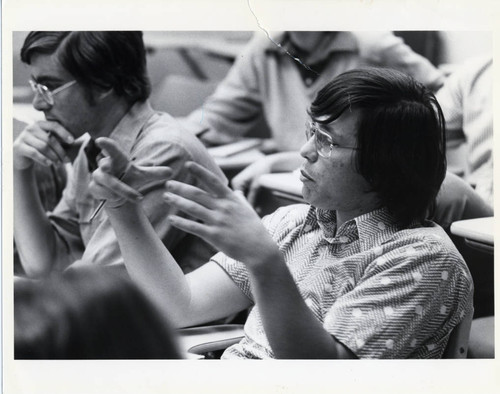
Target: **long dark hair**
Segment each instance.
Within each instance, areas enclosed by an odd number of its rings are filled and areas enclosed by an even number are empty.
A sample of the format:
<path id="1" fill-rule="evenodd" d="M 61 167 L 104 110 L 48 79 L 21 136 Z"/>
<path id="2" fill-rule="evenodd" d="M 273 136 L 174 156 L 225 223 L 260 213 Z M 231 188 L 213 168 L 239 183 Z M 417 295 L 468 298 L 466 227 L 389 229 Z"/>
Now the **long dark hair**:
<path id="1" fill-rule="evenodd" d="M 327 124 L 338 118 L 343 112 L 352 109 L 359 109 L 361 113 L 358 124 L 356 164 L 357 169 L 379 195 L 383 203 L 395 216 L 402 225 L 407 225 L 414 220 L 422 221 L 432 207 L 446 173 L 445 134 L 443 113 L 433 93 L 411 77 L 396 70 L 377 68 L 364 68 L 343 73 L 326 85 L 317 95 L 310 108 L 309 113 L 318 123 Z"/>

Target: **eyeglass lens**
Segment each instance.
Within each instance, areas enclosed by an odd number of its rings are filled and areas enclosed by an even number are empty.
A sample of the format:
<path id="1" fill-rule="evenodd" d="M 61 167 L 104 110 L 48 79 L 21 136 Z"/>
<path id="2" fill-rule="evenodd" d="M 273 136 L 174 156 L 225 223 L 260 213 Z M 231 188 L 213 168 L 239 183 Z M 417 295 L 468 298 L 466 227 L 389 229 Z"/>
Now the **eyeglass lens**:
<path id="1" fill-rule="evenodd" d="M 49 104 L 53 105 L 53 99 L 52 94 L 48 88 L 44 85 L 38 83 L 34 81 L 30 80 L 29 82 L 34 93 L 36 93 L 40 94 L 44 101 L 45 101 Z"/>
<path id="2" fill-rule="evenodd" d="M 315 144 L 317 152 L 324 156 L 328 157 L 331 152 L 331 142 L 328 137 L 328 135 L 323 132 L 313 123 L 309 122 L 306 126 L 306 136 L 308 140 L 314 135 L 315 140 Z"/>

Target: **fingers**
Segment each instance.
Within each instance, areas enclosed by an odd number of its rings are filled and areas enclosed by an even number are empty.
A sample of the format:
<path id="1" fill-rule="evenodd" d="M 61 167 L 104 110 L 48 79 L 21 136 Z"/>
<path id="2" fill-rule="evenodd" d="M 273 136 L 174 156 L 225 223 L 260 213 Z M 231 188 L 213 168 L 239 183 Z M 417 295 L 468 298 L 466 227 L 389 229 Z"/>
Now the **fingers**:
<path id="1" fill-rule="evenodd" d="M 74 138 L 72 134 L 62 126 L 59 122 L 53 121 L 39 121 L 38 124 L 41 128 L 50 134 L 52 134 L 61 141 L 66 144 L 74 144 Z"/>
<path id="2" fill-rule="evenodd" d="M 52 128 L 48 130 L 46 122 L 38 122 L 27 127 L 14 142 L 14 164 L 30 161 L 36 162 L 42 165 L 49 165 L 53 163 L 59 163 L 63 161 L 66 156 L 65 150 Z M 50 122 L 50 124 L 58 124 L 55 122 Z"/>
<path id="3" fill-rule="evenodd" d="M 113 167 L 112 166 L 112 160 L 110 157 L 106 156 L 98 161 L 98 167 L 104 172 L 111 174 L 112 172 Z"/>
<path id="4" fill-rule="evenodd" d="M 253 169 L 253 165 L 250 165 L 243 170 L 236 174 L 231 181 L 232 188 L 236 191 L 241 191 L 245 196 L 248 192 L 250 186 L 254 178 L 256 177 L 255 172 Z"/>
<path id="5" fill-rule="evenodd" d="M 248 179 L 243 179 L 240 175 L 241 173 L 237 175 L 231 180 L 231 185 L 233 190 L 236 191 L 240 192 L 244 195 L 247 193 L 248 189 Z"/>
<path id="6" fill-rule="evenodd" d="M 200 220 L 209 224 L 213 223 L 214 219 L 214 216 L 211 210 L 204 206 L 199 204 L 196 202 L 182 196 L 168 192 L 165 192 L 163 196 L 165 200 L 170 206 L 190 215 L 190 216 Z"/>
<path id="7" fill-rule="evenodd" d="M 14 144 L 14 150 L 15 154 L 14 159 L 14 168 L 19 169 L 27 168 L 31 166 L 33 162 L 35 162 L 43 166 L 50 166 L 56 160 L 52 160 L 42 154 L 35 148 L 29 145 L 24 145 L 17 147 Z"/>
<path id="8" fill-rule="evenodd" d="M 115 141 L 109 138 L 101 137 L 96 140 L 96 145 L 103 150 L 109 159 L 106 163 L 106 168 L 111 174 L 111 172 L 118 176 L 126 172 L 128 168 L 130 163 L 129 159 L 127 155 L 119 146 Z"/>
<path id="9" fill-rule="evenodd" d="M 169 215 L 168 219 L 172 225 L 179 229 L 191 234 L 195 235 L 201 238 L 207 242 L 211 244 L 212 233 L 210 229 L 207 225 L 188 219 L 175 215 Z"/>
<path id="10" fill-rule="evenodd" d="M 197 178 L 204 187 L 205 190 L 211 194 L 218 197 L 224 197 L 232 193 L 232 190 L 216 175 L 210 171 L 206 169 L 199 164 L 194 162 L 187 162 L 186 166 L 191 173 Z"/>
<path id="11" fill-rule="evenodd" d="M 174 180 L 170 180 L 165 183 L 166 191 L 180 196 L 184 198 L 195 202 L 209 209 L 213 209 L 216 205 L 216 198 L 205 191 L 193 185 L 188 184 Z"/>
<path id="12" fill-rule="evenodd" d="M 122 204 L 126 201 L 135 202 L 142 200 L 143 196 L 133 188 L 120 181 L 115 177 L 105 172 L 98 168 L 92 175 L 92 181 L 89 187 L 95 198 L 103 200 L 107 200 L 113 202 L 115 207 L 118 203 Z"/>
<path id="13" fill-rule="evenodd" d="M 173 172 L 170 167 L 162 166 L 155 167 L 143 166 L 138 166 L 132 165 L 129 171 L 130 175 L 141 179 L 141 187 L 148 187 L 148 185 L 153 184 L 164 181 L 168 179 L 172 176 Z"/>

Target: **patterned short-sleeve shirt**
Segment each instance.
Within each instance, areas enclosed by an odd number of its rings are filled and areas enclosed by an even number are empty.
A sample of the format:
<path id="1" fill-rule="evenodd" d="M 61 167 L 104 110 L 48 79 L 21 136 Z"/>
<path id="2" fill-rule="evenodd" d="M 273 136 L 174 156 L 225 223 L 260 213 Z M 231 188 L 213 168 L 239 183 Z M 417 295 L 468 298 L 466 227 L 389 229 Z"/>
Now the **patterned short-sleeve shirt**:
<path id="1" fill-rule="evenodd" d="M 327 331 L 360 358 L 440 358 L 444 352 L 450 332 L 472 308 L 473 282 L 465 262 L 444 231 L 436 224 L 427 221 L 424 225 L 414 224 L 402 230 L 385 208 L 354 218 L 336 229 L 336 213 L 302 205 L 283 207 L 263 219 L 265 226 L 278 244 L 292 275 L 305 302 Z M 265 334 L 257 304 L 252 309 L 245 325 L 245 338 L 239 343 L 227 349 L 222 358 L 275 358 Z M 243 264 L 219 253 L 212 259 L 222 267 L 249 298 L 253 299 L 248 272 Z"/>

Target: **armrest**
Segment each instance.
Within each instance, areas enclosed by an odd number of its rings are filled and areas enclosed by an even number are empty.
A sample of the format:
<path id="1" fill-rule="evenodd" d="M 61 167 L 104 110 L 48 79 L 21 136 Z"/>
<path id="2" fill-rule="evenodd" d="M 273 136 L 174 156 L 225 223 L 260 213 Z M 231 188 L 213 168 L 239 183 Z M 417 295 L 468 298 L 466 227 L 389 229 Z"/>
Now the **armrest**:
<path id="1" fill-rule="evenodd" d="M 193 355 L 202 355 L 206 353 L 221 350 L 223 350 L 232 345 L 239 342 L 244 336 L 244 332 L 243 325 L 235 324 L 223 324 L 225 325 L 202 326 L 198 327 L 186 328 L 177 330 L 179 337 L 181 350 L 189 357 Z"/>

